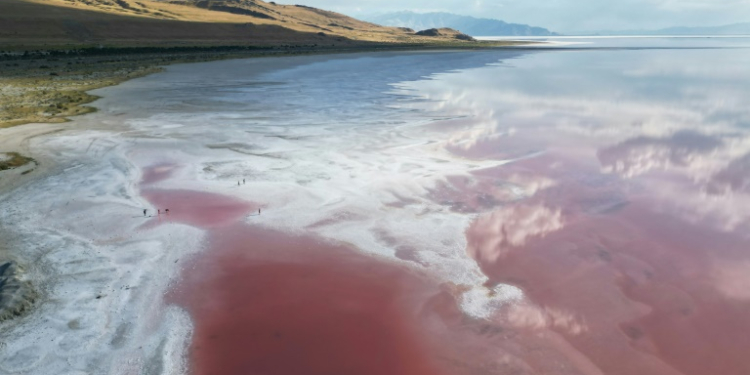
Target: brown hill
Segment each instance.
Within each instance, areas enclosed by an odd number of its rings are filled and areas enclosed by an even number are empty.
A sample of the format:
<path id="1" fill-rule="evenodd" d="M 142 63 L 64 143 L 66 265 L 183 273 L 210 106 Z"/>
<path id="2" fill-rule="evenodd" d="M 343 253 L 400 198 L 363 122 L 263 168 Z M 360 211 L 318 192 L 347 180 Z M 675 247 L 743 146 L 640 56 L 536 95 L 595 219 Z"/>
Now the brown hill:
<path id="1" fill-rule="evenodd" d="M 0 48 L 27 48 L 31 46 L 42 48 L 59 47 L 71 45 L 150 46 L 253 45 L 263 46 L 296 43 L 341 46 L 374 42 L 381 43 L 436 43 L 436 36 L 421 36 L 400 28 L 379 26 L 336 13 L 300 5 L 282 5 L 255 0 L 223 0 L 219 1 L 197 0 L 154 1 L 149 0 L 0 0 Z M 461 43 L 453 35 L 437 36 L 440 42 Z"/>

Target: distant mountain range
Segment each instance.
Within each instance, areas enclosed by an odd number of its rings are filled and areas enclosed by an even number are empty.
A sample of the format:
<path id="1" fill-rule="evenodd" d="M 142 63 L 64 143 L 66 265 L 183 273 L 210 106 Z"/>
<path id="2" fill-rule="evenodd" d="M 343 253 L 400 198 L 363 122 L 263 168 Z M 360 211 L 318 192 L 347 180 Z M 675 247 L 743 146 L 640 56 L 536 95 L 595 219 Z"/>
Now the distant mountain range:
<path id="1" fill-rule="evenodd" d="M 711 27 L 674 27 L 655 30 L 622 30 L 612 31 L 612 30 L 592 32 L 583 33 L 583 35 L 750 35 L 750 22 Z"/>
<path id="2" fill-rule="evenodd" d="M 495 19 L 478 18 L 447 13 L 419 13 L 404 11 L 367 17 L 363 17 L 368 21 L 385 26 L 407 27 L 416 30 L 420 30 L 445 27 L 459 30 L 464 33 L 474 36 L 547 36 L 560 35 L 544 28 L 531 26 L 523 24 L 514 24 Z"/>

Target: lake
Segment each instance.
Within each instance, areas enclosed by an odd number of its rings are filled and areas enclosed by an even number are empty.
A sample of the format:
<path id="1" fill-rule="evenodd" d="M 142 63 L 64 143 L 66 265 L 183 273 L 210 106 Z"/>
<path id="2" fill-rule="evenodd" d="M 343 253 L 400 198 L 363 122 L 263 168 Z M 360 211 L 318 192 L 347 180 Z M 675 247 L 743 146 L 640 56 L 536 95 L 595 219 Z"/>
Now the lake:
<path id="1" fill-rule="evenodd" d="M 16 374 L 60 373 L 231 374 L 676 374 L 750 374 L 750 91 L 750 38 L 654 38 L 555 38 L 551 44 L 489 51 L 356 54 L 248 59 L 169 66 L 164 72 L 96 91 L 98 112 L 75 119 L 67 131 L 33 138 L 28 146 L 56 161 L 52 173 L 16 190 L 1 202 L 0 218 L 26 247 L 34 248 L 51 277 L 45 283 L 49 300 L 0 347 L 0 370 Z"/>

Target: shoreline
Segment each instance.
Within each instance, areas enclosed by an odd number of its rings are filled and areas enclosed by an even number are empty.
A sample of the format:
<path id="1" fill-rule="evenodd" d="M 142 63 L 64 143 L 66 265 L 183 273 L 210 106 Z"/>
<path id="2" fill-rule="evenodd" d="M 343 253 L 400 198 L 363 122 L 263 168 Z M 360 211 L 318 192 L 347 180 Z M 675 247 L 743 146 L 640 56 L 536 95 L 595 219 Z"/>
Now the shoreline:
<path id="1" fill-rule="evenodd" d="M 16 220 L 26 222 L 3 229 L 15 232 L 8 243 L 28 252 L 21 261 L 35 266 L 29 270 L 29 277 L 37 277 L 42 301 L 35 306 L 30 316 L 2 325 L 3 333 L 28 330 L 33 335 L 35 325 L 50 326 L 59 331 L 59 337 L 42 348 L 28 345 L 33 341 L 11 341 L 7 347 L 0 349 L 0 358 L 19 358 L 0 365 L 0 369 L 24 373 L 24 369 L 40 361 L 32 353 L 54 353 L 49 360 L 68 355 L 84 355 L 80 348 L 87 348 L 86 357 L 108 353 L 108 343 L 114 342 L 125 347 L 128 353 L 117 357 L 106 357 L 115 362 L 159 356 L 160 364 L 180 370 L 179 356 L 193 326 L 185 312 L 173 306 L 153 306 L 153 301 L 160 300 L 162 292 L 172 286 L 176 276 L 185 266 L 184 262 L 202 249 L 205 233 L 196 228 L 178 225 L 149 228 L 137 213 L 144 207 L 157 211 L 140 191 L 139 182 L 147 178 L 143 170 L 153 165 L 183 159 L 164 151 L 184 149 L 166 137 L 150 137 L 147 129 L 129 125 L 114 104 L 131 97 L 130 106 L 138 105 L 140 83 L 132 81 L 128 87 L 93 93 L 102 95 L 98 113 L 78 118 L 71 126 L 63 124 L 32 124 L 0 130 L 0 134 L 15 134 L 2 140 L 14 142 L 40 161 L 45 168 L 22 179 L 5 178 L 8 174 L 2 175 L 2 180 L 15 185 L 11 195 L 17 202 L 9 201 L 10 190 L 3 191 L 0 200 L 20 215 Z M 217 74 L 232 66 L 235 73 L 250 72 L 252 76 L 279 71 L 279 65 L 287 67 L 313 65 L 306 63 L 328 61 L 327 56 L 290 58 L 283 61 L 259 61 L 252 59 L 208 63 L 202 67 L 176 67 L 164 74 L 184 74 L 192 70 Z M 243 193 L 224 185 L 221 178 L 207 179 L 188 174 L 201 163 L 199 155 L 189 155 L 196 158 L 172 181 L 161 182 L 168 188 L 180 183 L 188 189 L 213 191 L 229 196 L 241 197 Z M 336 224 L 323 222 L 328 214 L 319 217 L 304 218 L 312 223 L 294 223 L 290 230 L 291 235 L 301 228 L 320 233 L 326 238 L 334 237 L 323 228 Z M 290 214 L 277 206 L 285 197 L 279 196 L 269 203 L 275 207 L 262 217 L 277 229 Z M 342 241 L 360 249 L 362 256 L 369 257 L 391 246 L 387 239 L 373 249 L 356 237 L 348 237 Z M 465 262 L 462 255 L 457 274 L 449 277 L 461 280 L 457 284 L 476 285 L 478 274 L 471 274 L 472 261 Z M 233 156 L 236 151 L 209 144 L 205 153 L 218 161 Z M 464 219 L 447 212 L 444 219 L 451 233 L 459 233 Z M 141 347 L 118 343 L 166 337 L 166 344 L 149 341 Z M 144 253 L 143 257 L 155 260 L 144 263 L 132 260 L 128 252 Z M 75 299 L 61 298 L 58 288 L 75 291 Z M 278 138 L 263 138 L 265 147 L 275 139 L 281 144 L 286 142 L 280 132 Z M 438 236 L 433 239 L 447 249 L 454 246 Z M 299 151 L 306 151 L 319 145 L 304 143 L 299 145 Z M 395 255 L 393 262 L 418 262 Z M 298 207 L 321 204 L 317 199 L 311 202 L 300 202 Z M 45 227 L 45 221 L 52 226 L 43 232 L 28 223 Z M 169 82 L 173 78 L 160 76 L 155 84 Z M 159 334 L 146 330 L 149 325 L 158 325 Z M 60 136 L 42 137 L 52 131 L 61 131 Z M 79 345 L 77 336 L 83 336 L 88 342 Z M 347 57 L 335 57 L 331 60 L 347 62 Z M 51 324 L 38 321 L 53 316 Z M 57 243 L 46 244 L 50 234 Z M 406 56 L 409 62 L 424 60 Z M 60 201 L 59 196 L 70 197 L 68 202 Z M 486 296 L 477 295 L 481 305 Z M 450 252 L 442 255 L 450 258 L 456 254 Z M 57 265 L 52 259 L 66 260 Z M 384 56 L 375 52 L 368 57 Z M 391 56 L 402 56 L 396 50 Z M 134 315 L 145 310 L 145 316 Z M 375 66 L 381 66 L 379 62 L 369 62 Z M 101 346 L 101 351 L 92 349 Z"/>
<path id="2" fill-rule="evenodd" d="M 175 276 L 185 266 L 182 262 L 201 248 L 205 234 L 198 229 L 176 226 L 140 230 L 143 225 L 133 212 L 139 212 L 143 206 L 155 211 L 139 190 L 138 183 L 144 177 L 141 169 L 160 162 L 161 151 L 154 150 L 152 154 L 139 155 L 153 148 L 142 146 L 137 153 L 129 142 L 149 142 L 148 138 L 128 134 L 127 125 L 113 112 L 107 111 L 108 104 L 117 103 L 120 97 L 105 92 L 99 105 L 101 112 L 78 118 L 73 124 L 30 124 L 0 130 L 3 135 L 0 145 L 6 145 L 31 155 L 41 163 L 38 172 L 27 174 L 28 178 L 13 178 L 20 170 L 5 171 L 0 179 L 0 199 L 8 210 L 6 218 L 14 217 L 19 222 L 4 226 L 4 243 L 17 248 L 14 252 L 20 264 L 30 265 L 27 276 L 38 281 L 34 285 L 40 292 L 40 300 L 26 317 L 3 323 L 2 331 L 18 337 L 29 335 L 50 325 L 61 332 L 57 338 L 43 347 L 33 346 L 31 339 L 13 340 L 0 350 L 0 358 L 18 358 L 0 365 L 0 369 L 24 373 L 25 369 L 42 360 L 37 353 L 56 352 L 48 361 L 52 367 L 54 357 L 79 353 L 83 348 L 100 346 L 108 354 L 107 343 L 142 337 L 168 337 L 167 347 L 150 341 L 140 347 L 127 347 L 128 354 L 112 360 L 117 362 L 145 356 L 147 352 L 160 353 L 161 359 L 179 369 L 180 352 L 192 326 L 184 313 L 175 307 L 145 309 L 142 304 L 152 303 L 176 280 L 164 276 Z M 211 68 L 215 71 L 223 70 L 223 65 L 248 66 L 253 74 L 276 71 L 279 62 L 267 61 L 244 64 L 237 61 Z M 152 264 L 124 263 L 131 251 L 142 252 L 157 260 Z M 107 334 L 97 333 L 104 341 L 90 337 L 84 345 L 77 342 L 76 335 L 91 335 L 102 330 Z M 75 298 L 61 298 L 59 288 L 76 291 Z M 213 183 L 204 187 L 225 194 L 232 191 Z M 144 325 L 158 324 L 160 334 L 143 331 Z M 296 66 L 301 62 L 290 58 L 283 65 Z M 146 317 L 131 318 L 141 310 L 146 311 Z M 313 61 L 328 61 L 324 55 L 320 58 L 304 57 Z M 230 150 L 209 151 L 218 157 Z M 273 211 L 268 214 L 263 216 L 279 222 Z M 159 275 L 146 275 L 155 268 L 160 269 Z M 71 259 L 57 265 L 52 259 Z M 183 327 L 171 334 L 167 327 Z M 52 132 L 60 132 L 60 136 L 43 137 Z M 67 202 L 59 200 L 58 196 L 71 197 Z M 118 317 L 114 323 L 105 321 L 112 316 Z M 185 183 L 184 176 L 178 176 L 177 183 Z M 28 223 L 47 228 L 43 232 Z M 54 316 L 52 323 L 39 321 Z M 363 256 L 368 257 L 371 250 L 362 250 Z M 121 299 L 134 302 L 121 306 Z M 94 199 L 106 187 L 104 196 Z M 198 187 L 202 181 L 196 181 L 191 187 Z M 98 351 L 92 350 L 90 355 L 96 356 Z M 113 123 L 100 122 L 109 118 Z"/>
<path id="3" fill-rule="evenodd" d="M 319 47 L 313 48 L 302 46 L 252 48 L 240 46 L 233 47 L 203 47 L 181 48 L 189 52 L 173 52 L 176 48 L 150 48 L 165 51 L 160 53 L 140 53 L 138 48 L 109 48 L 105 54 L 98 54 L 95 49 L 86 49 L 94 52 L 89 55 L 54 53 L 55 49 L 32 51 L 29 55 L 8 54 L 0 55 L 0 65 L 4 68 L 0 76 L 0 82 L 3 86 L 0 90 L 0 112 L 0 129 L 33 123 L 62 123 L 70 121 L 70 117 L 87 114 L 97 110 L 87 105 L 100 98 L 88 92 L 100 88 L 112 86 L 161 71 L 166 66 L 175 64 L 216 61 L 231 59 L 278 57 L 302 55 L 328 55 L 349 53 L 466 51 L 489 50 L 534 44 L 526 41 L 502 41 L 498 42 L 479 42 L 388 45 L 369 45 L 345 47 Z"/>

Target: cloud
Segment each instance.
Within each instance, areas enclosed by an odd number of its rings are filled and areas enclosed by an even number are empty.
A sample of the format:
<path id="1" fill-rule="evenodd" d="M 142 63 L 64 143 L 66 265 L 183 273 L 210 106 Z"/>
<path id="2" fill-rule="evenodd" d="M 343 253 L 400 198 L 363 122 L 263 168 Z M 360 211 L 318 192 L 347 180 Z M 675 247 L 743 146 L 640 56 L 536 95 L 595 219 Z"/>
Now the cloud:
<path id="1" fill-rule="evenodd" d="M 564 223 L 560 209 L 552 209 L 539 204 L 519 204 L 506 207 L 488 214 L 480 215 L 474 222 L 467 231 L 468 246 L 467 251 L 475 259 L 481 262 L 494 262 L 508 253 L 511 249 L 521 247 L 531 238 L 544 236 L 549 233 L 562 229 Z"/>

